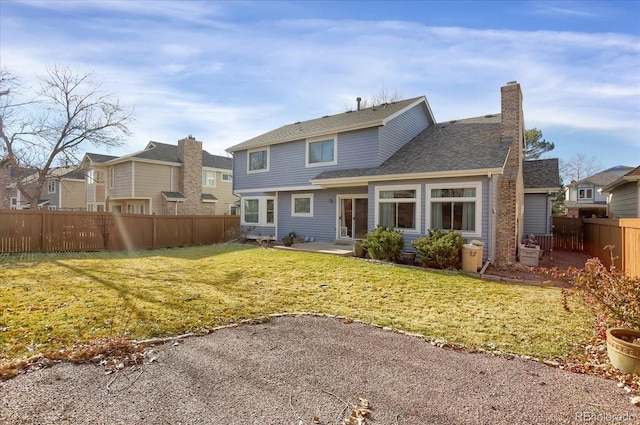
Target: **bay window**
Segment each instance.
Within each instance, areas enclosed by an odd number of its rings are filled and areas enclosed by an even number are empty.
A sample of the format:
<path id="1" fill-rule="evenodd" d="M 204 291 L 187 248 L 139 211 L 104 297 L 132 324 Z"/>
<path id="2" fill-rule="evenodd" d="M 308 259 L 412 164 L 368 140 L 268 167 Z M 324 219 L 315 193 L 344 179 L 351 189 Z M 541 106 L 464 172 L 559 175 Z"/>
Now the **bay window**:
<path id="1" fill-rule="evenodd" d="M 252 225 L 269 226 L 275 225 L 276 216 L 275 197 L 254 197 L 244 198 L 241 207 L 242 224 Z"/>

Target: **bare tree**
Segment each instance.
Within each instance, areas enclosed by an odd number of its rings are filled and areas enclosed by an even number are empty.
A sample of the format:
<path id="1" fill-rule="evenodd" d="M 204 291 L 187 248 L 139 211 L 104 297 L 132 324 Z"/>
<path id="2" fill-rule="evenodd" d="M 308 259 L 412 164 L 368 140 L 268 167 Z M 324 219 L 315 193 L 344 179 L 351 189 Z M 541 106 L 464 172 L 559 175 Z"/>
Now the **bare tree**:
<path id="1" fill-rule="evenodd" d="M 395 89 L 392 93 L 387 89 L 384 83 L 378 93 L 367 98 L 358 98 L 358 105 L 359 109 L 362 109 L 399 101 L 404 99 Z M 353 107 L 347 106 L 345 108 L 346 111 L 352 111 Z"/>
<path id="2" fill-rule="evenodd" d="M 16 101 L 19 90 L 23 89 L 15 76 L 3 69 L 0 73 L 0 130 L 1 148 L 10 165 L 18 173 L 22 170 L 29 170 L 36 177 L 28 181 L 18 174 L 17 187 L 28 199 L 32 207 L 37 205 L 48 177 L 56 166 L 78 163 L 80 159 L 82 146 L 88 143 L 98 147 L 113 147 L 122 145 L 123 137 L 131 134 L 128 126 L 133 120 L 131 111 L 126 111 L 110 93 L 102 91 L 99 85 L 92 80 L 93 73 L 78 75 L 67 68 L 54 67 L 48 71 L 46 76 L 40 78 L 41 86 L 34 98 L 21 103 Z"/>
<path id="3" fill-rule="evenodd" d="M 596 173 L 602 166 L 599 162 L 596 157 L 587 157 L 583 154 L 577 154 L 568 161 L 560 160 L 560 173 L 563 180 L 568 183 L 580 180 Z"/>

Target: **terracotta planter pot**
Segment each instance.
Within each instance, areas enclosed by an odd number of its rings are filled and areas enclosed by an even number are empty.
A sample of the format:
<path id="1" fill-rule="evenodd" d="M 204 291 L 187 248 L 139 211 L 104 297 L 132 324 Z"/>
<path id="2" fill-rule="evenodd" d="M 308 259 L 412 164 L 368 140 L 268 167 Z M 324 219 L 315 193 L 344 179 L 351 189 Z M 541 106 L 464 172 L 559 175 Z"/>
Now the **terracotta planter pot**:
<path id="1" fill-rule="evenodd" d="M 627 340 L 634 340 L 640 337 L 640 331 L 623 328 L 613 328 L 607 330 L 606 334 L 607 338 L 607 349 L 609 358 L 613 366 L 624 373 L 640 375 L 640 345 L 629 342 Z"/>

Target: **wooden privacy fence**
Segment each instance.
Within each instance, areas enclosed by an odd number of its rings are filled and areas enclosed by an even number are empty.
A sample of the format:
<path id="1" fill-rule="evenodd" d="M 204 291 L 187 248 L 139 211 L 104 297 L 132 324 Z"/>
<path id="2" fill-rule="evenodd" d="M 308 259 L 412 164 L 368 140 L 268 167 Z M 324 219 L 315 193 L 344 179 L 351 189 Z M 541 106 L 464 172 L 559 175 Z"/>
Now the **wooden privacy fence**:
<path id="1" fill-rule="evenodd" d="M 611 262 L 611 258 L 609 250 L 604 248 L 607 246 L 615 246 L 613 251 L 615 267 L 623 271 L 629 276 L 636 277 L 640 277 L 640 219 L 611 219 L 597 218 L 587 219 L 583 219 L 584 241 L 584 251 L 592 257 L 599 257 L 603 264 L 610 268 Z"/>
<path id="2" fill-rule="evenodd" d="M 239 216 L 194 216 L 174 215 L 170 216 L 85 212 L 22 210 L 0 210 L 0 253 L 38 252 L 122 250 L 131 249 L 148 249 L 211 244 L 228 241 L 239 235 L 240 223 Z"/>
<path id="3" fill-rule="evenodd" d="M 583 222 L 581 218 L 553 217 L 553 237 L 554 249 L 577 251 L 581 251 L 584 249 L 583 230 Z"/>

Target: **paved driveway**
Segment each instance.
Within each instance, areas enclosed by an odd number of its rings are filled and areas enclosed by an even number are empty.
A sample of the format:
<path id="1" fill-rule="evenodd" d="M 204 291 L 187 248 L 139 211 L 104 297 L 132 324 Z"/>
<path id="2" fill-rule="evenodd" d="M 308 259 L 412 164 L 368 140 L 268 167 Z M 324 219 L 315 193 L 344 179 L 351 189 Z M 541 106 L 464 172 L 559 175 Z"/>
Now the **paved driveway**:
<path id="1" fill-rule="evenodd" d="M 178 345 L 166 344 L 153 353 L 157 360 L 136 371 L 124 371 L 107 376 L 99 366 L 65 364 L 19 376 L 0 384 L 0 424 L 290 424 L 337 423 L 352 411 L 344 403 L 356 403 L 358 396 L 367 399 L 370 411 L 366 424 L 563 424 L 586 423 L 640 423 L 640 410 L 630 404 L 629 397 L 612 381 L 567 372 L 532 361 L 458 352 L 435 347 L 421 339 L 358 323 L 347 324 L 332 318 L 302 316 L 273 318 L 270 322 L 221 330 L 204 337 L 188 338 Z"/>

